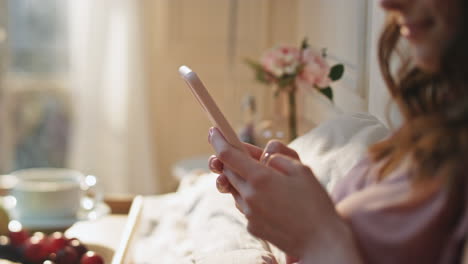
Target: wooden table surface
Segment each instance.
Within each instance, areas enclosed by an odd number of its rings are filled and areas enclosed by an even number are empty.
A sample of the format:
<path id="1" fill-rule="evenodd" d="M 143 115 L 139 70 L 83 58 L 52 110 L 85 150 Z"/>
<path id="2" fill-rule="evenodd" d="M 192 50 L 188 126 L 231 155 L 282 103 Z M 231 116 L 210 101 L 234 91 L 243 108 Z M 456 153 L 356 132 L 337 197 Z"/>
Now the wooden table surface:
<path id="1" fill-rule="evenodd" d="M 128 195 L 114 195 L 112 196 L 107 196 L 104 200 L 107 205 L 111 208 L 111 214 L 96 220 L 78 222 L 66 230 L 66 235 L 69 237 L 75 237 L 87 244 L 94 244 L 103 245 L 110 248 L 115 251 L 117 248 L 121 239 L 122 233 L 127 220 L 127 215 L 131 206 L 134 196 Z"/>
<path id="2" fill-rule="evenodd" d="M 111 214 L 128 214 L 129 211 L 133 200 L 135 196 L 136 195 L 120 194 L 116 194 L 112 195 L 109 195 L 105 196 L 104 201 L 111 209 Z"/>

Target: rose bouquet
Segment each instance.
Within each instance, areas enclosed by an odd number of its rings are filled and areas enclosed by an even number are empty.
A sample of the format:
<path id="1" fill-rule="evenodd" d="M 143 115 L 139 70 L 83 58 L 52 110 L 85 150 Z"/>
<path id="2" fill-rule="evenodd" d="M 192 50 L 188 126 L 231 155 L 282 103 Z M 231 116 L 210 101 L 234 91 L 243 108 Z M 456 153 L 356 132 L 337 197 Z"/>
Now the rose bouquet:
<path id="1" fill-rule="evenodd" d="M 344 64 L 337 64 L 330 67 L 326 59 L 327 55 L 325 50 L 318 52 L 310 47 L 305 39 L 299 48 L 294 46 L 284 45 L 277 46 L 266 51 L 258 62 L 247 58 L 246 63 L 251 66 L 255 72 L 256 79 L 260 82 L 269 85 L 273 87 L 275 96 L 283 92 L 288 93 L 289 111 L 288 115 L 289 123 L 289 134 L 291 140 L 297 137 L 296 96 L 297 89 L 303 89 L 308 90 L 313 89 L 317 90 L 328 98 L 333 102 L 333 91 L 330 85 L 331 83 L 340 79 L 344 73 Z"/>

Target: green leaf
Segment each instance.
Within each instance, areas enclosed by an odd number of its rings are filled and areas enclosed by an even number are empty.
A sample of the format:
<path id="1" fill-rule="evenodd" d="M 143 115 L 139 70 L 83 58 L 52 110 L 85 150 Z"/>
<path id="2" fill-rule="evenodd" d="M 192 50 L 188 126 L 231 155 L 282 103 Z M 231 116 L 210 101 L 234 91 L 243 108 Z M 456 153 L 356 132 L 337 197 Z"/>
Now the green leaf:
<path id="1" fill-rule="evenodd" d="M 304 50 L 308 48 L 309 48 L 309 46 L 307 37 L 305 37 L 302 42 L 301 45 L 301 49 Z"/>
<path id="2" fill-rule="evenodd" d="M 266 75 L 264 71 L 262 70 L 256 70 L 255 75 L 255 79 L 260 82 L 263 83 L 267 84 L 269 83 L 266 77 Z"/>
<path id="3" fill-rule="evenodd" d="M 278 85 L 281 89 L 282 88 L 289 86 L 294 82 L 296 75 L 284 75 L 279 80 Z"/>
<path id="4" fill-rule="evenodd" d="M 268 73 L 264 70 L 261 64 L 251 59 L 247 58 L 246 60 L 245 58 L 245 63 L 253 69 L 255 73 L 255 79 L 260 82 L 265 84 L 269 84 L 269 80 L 267 78 Z"/>
<path id="5" fill-rule="evenodd" d="M 345 69 L 343 64 L 337 64 L 332 67 L 330 71 L 329 77 L 332 81 L 336 81 L 342 78 L 342 77 L 344 73 Z"/>
<path id="6" fill-rule="evenodd" d="M 248 58 L 244 60 L 246 64 L 256 71 L 260 69 L 263 70 L 263 69 L 262 65 L 258 62 Z"/>
<path id="7" fill-rule="evenodd" d="M 331 87 L 326 87 L 328 88 L 319 89 L 319 91 L 333 102 L 333 92 Z"/>

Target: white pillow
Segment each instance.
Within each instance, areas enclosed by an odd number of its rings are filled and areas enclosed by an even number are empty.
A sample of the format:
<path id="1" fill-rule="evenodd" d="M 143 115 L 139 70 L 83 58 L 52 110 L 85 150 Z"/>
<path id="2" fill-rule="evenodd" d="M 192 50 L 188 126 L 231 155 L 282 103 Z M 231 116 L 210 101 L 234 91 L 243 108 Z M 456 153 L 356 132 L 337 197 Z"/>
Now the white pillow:
<path id="1" fill-rule="evenodd" d="M 297 151 L 303 163 L 311 167 L 316 176 L 329 192 L 338 180 L 345 176 L 356 163 L 366 155 L 369 146 L 389 135 L 389 129 L 375 117 L 367 113 L 354 113 L 352 114 L 343 114 L 324 122 L 314 129 L 290 143 L 289 146 Z"/>

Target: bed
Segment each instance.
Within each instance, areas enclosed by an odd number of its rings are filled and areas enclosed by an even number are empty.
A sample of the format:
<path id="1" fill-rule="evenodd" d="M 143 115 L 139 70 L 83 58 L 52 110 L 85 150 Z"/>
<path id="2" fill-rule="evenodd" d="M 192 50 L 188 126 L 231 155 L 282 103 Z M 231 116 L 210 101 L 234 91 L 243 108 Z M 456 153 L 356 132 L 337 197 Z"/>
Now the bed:
<path id="1" fill-rule="evenodd" d="M 284 263 L 285 258 L 283 253 L 272 245 L 249 234 L 246 229 L 246 220 L 237 210 L 230 195 L 218 193 L 215 187 L 216 175 L 206 171 L 194 170 L 187 173 L 182 179 L 176 192 L 163 195 L 144 197 L 141 216 L 129 247 L 129 252 L 126 263 L 142 264 L 147 263 L 208 264 L 213 263 L 242 264 Z M 386 137 L 389 133 L 389 129 L 376 118 L 371 115 L 363 113 L 337 115 L 289 144 L 296 150 L 304 163 L 310 166 L 326 189 L 330 191 L 338 180 L 344 177 L 347 173 L 365 154 L 369 145 Z M 118 223 L 113 229 L 123 229 L 123 221 L 119 227 Z M 75 228 L 75 235 L 80 226 L 68 230 L 73 234 Z"/>

